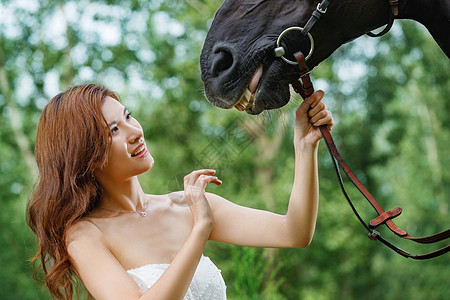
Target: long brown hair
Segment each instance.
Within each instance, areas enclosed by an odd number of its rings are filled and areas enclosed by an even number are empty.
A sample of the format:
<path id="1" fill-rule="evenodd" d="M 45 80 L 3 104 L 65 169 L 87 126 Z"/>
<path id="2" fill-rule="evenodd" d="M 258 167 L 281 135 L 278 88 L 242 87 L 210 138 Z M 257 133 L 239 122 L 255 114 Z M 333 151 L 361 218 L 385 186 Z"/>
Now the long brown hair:
<path id="1" fill-rule="evenodd" d="M 117 100 L 117 95 L 105 88 L 95 84 L 88 84 L 73 87 L 51 99 L 43 111 L 38 125 L 35 150 L 35 156 L 39 171 L 39 177 L 34 191 L 29 200 L 27 207 L 27 222 L 37 237 L 39 245 L 38 251 L 32 260 L 35 264 L 34 278 L 39 280 L 37 274 L 41 268 L 45 276 L 45 284 L 56 299 L 72 299 L 75 285 L 74 271 L 69 260 L 66 242 L 67 231 L 73 224 L 92 210 L 102 193 L 102 189 L 95 180 L 94 171 L 103 166 L 107 162 L 110 139 L 110 132 L 102 113 L 101 107 L 105 97 L 109 96 Z"/>

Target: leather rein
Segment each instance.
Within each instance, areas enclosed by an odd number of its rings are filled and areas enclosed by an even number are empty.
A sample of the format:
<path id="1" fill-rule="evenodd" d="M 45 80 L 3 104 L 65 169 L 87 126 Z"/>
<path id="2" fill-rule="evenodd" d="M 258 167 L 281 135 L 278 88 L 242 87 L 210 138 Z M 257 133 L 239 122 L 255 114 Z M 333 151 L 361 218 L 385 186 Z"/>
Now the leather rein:
<path id="1" fill-rule="evenodd" d="M 342 192 L 358 220 L 368 232 L 368 237 L 372 240 L 379 241 L 397 253 L 405 257 L 420 260 L 432 258 L 442 255 L 450 251 L 450 245 L 428 253 L 418 255 L 414 255 L 396 246 L 392 243 L 383 238 L 379 232 L 374 229 L 383 224 L 387 226 L 390 230 L 398 236 L 421 244 L 433 244 L 444 240 L 450 237 L 450 229 L 444 231 L 433 235 L 422 237 L 413 237 L 394 223 L 392 219 L 401 214 L 402 208 L 398 207 L 385 211 L 354 174 L 348 166 L 340 154 L 334 142 L 327 125 L 319 126 L 332 159 L 337 176 Z M 306 64 L 306 60 L 310 57 L 314 48 L 314 40 L 309 32 L 315 23 L 327 10 L 329 4 L 329 0 L 322 0 L 317 7 L 304 27 L 292 27 L 287 29 L 280 34 L 275 51 L 275 56 L 282 58 L 286 63 L 298 65 L 299 69 L 299 79 L 292 83 L 294 90 L 301 95 L 303 99 L 309 97 L 314 91 L 310 76 L 310 71 Z M 357 211 L 346 191 L 340 171 L 340 167 L 351 181 L 376 211 L 379 216 L 366 223 Z M 294 54 L 296 61 L 289 60 L 284 57 L 285 49 L 280 44 L 282 36 L 291 30 L 300 30 L 303 35 L 309 37 L 311 44 L 311 49 L 309 53 L 306 57 L 299 51 Z M 391 27 L 395 17 L 398 13 L 398 0 L 389 0 L 391 7 L 391 16 L 388 24 L 383 31 L 377 34 L 368 33 L 369 36 L 379 36 L 385 34 Z"/>

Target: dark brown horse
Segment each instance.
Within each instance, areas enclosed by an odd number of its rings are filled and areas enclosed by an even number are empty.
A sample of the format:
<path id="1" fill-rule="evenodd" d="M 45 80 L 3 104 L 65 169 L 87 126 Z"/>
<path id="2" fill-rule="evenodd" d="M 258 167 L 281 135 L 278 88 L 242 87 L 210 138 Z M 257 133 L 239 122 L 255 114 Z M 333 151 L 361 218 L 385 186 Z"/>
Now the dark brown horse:
<path id="1" fill-rule="evenodd" d="M 267 109 L 275 109 L 283 106 L 290 100 L 289 84 L 298 79 L 298 68 L 283 61 L 274 54 L 277 39 L 282 31 L 291 26 L 303 27 L 320 1 L 316 0 L 226 0 L 217 12 L 205 42 L 201 56 L 201 70 L 207 99 L 216 106 L 223 108 L 230 108 L 238 104 L 248 87 L 254 95 L 252 108 L 245 109 L 248 113 L 258 114 Z M 315 49 L 307 63 L 310 70 L 325 59 L 343 44 L 387 23 L 390 16 L 390 6 L 387 0 L 331 0 L 328 10 L 314 26 L 311 31 L 315 44 Z M 450 0 L 399 0 L 397 19 L 412 19 L 424 25 L 444 52 L 450 58 Z M 309 40 L 298 32 L 292 32 L 283 39 L 283 47 L 290 50 L 287 56 L 298 50 L 309 53 Z"/>

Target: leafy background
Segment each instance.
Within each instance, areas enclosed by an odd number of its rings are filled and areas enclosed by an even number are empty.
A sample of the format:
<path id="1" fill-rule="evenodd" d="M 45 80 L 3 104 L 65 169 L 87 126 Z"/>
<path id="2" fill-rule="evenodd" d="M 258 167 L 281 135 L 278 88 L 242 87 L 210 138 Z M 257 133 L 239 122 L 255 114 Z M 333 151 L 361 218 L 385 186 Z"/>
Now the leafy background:
<path id="1" fill-rule="evenodd" d="M 49 299 L 48 293 L 32 279 L 33 270 L 28 258 L 36 251 L 34 238 L 25 222 L 25 205 L 36 178 L 36 168 L 33 156 L 35 132 L 41 110 L 50 98 L 73 84 L 96 82 L 115 90 L 144 127 L 147 142 L 156 161 L 155 167 L 140 179 L 148 193 L 164 193 L 181 188 L 180 179 L 195 168 L 216 167 L 225 184 L 208 189 L 237 203 L 282 213 L 286 210 L 293 174 L 293 113 L 300 100 L 295 96 L 285 108 L 254 117 L 213 107 L 204 99 L 199 69 L 199 53 L 214 13 L 221 4 L 219 0 L 79 1 L 2 0 L 0 7 L 0 181 L 0 299 Z M 325 90 L 327 103 L 337 121 L 333 134 L 342 154 L 357 175 L 385 208 L 400 206 L 405 210 L 396 223 L 414 235 L 421 236 L 447 229 L 450 187 L 450 129 L 450 103 L 449 60 L 438 47 L 424 27 L 411 21 L 397 21 L 389 34 L 379 39 L 362 37 L 342 47 L 313 71 L 314 86 Z M 413 261 L 399 256 L 380 244 L 369 240 L 340 193 L 324 143 L 320 146 L 320 207 L 316 233 L 312 243 L 307 249 L 264 249 L 240 247 L 210 242 L 205 251 L 223 271 L 230 299 L 450 299 L 450 258 L 448 254 L 430 261 Z M 366 219 L 374 217 L 374 211 L 352 190 L 351 194 Z M 399 241 L 400 245 L 416 255 L 436 248 Z M 382 230 L 392 240 L 398 240 Z"/>

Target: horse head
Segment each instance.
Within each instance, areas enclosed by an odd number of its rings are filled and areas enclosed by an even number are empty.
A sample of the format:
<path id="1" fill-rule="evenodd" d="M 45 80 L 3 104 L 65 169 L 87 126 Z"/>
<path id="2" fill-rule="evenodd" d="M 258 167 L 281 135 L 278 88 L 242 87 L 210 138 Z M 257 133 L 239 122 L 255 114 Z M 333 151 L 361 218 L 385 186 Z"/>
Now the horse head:
<path id="1" fill-rule="evenodd" d="M 226 0 L 216 14 L 205 41 L 200 59 L 201 70 L 207 99 L 214 105 L 223 108 L 231 108 L 239 104 L 243 96 L 251 94 L 252 102 L 251 107 L 240 107 L 251 114 L 258 114 L 265 110 L 279 108 L 288 103 L 290 98 L 289 84 L 298 79 L 298 67 L 287 63 L 275 55 L 274 51 L 280 34 L 288 27 L 303 27 L 320 2 L 316 0 Z M 325 59 L 343 44 L 387 23 L 390 16 L 390 8 L 388 0 L 340 0 L 330 2 L 327 13 L 319 20 L 311 31 L 314 40 L 315 48 L 307 62 L 307 66 L 311 69 Z M 400 0 L 399 13 L 398 18 L 414 19 L 424 24 L 447 55 L 450 56 L 450 9 L 448 0 L 418 0 L 409 2 Z M 285 57 L 289 57 L 298 50 L 308 54 L 311 49 L 311 41 L 298 31 L 292 31 L 281 38 L 281 45 L 286 51 Z"/>

